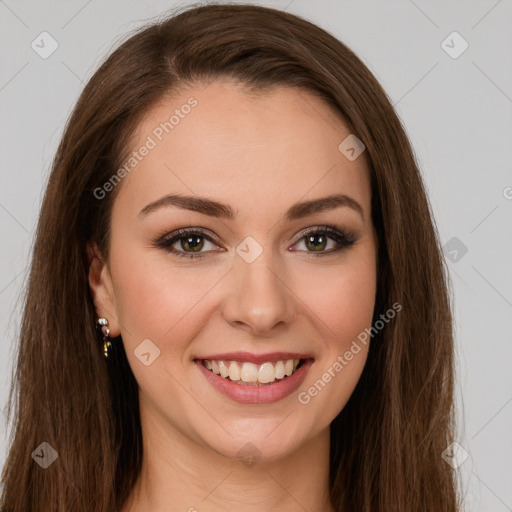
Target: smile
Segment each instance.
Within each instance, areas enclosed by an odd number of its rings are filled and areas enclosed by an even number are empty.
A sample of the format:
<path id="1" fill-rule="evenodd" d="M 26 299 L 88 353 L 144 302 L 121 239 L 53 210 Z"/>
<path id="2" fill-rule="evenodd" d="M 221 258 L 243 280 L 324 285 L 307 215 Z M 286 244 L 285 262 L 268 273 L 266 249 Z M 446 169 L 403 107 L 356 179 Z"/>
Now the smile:
<path id="1" fill-rule="evenodd" d="M 277 380 L 281 380 L 294 374 L 303 360 L 299 359 L 292 359 L 280 360 L 273 362 L 268 361 L 261 364 L 255 364 L 251 362 L 247 362 L 216 360 L 211 360 L 205 359 L 202 364 L 213 373 L 240 385 L 250 385 L 257 386 L 270 385 Z"/>
<path id="2" fill-rule="evenodd" d="M 244 353 L 232 354 L 208 358 L 195 359 L 194 362 L 207 383 L 217 392 L 233 401 L 243 404 L 255 404 L 260 405 L 273 403 L 292 395 L 304 380 L 309 370 L 314 363 L 314 358 L 304 355 L 300 358 L 298 354 L 285 356 L 277 353 L 258 356 L 248 355 Z"/>

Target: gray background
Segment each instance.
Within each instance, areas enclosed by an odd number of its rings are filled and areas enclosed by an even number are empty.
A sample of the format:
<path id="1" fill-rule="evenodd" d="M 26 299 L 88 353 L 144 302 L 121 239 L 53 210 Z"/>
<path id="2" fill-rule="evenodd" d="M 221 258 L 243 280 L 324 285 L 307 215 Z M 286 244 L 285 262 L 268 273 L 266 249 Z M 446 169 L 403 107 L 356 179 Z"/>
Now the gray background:
<path id="1" fill-rule="evenodd" d="M 304 16 L 334 34 L 354 50 L 378 78 L 396 106 L 414 146 L 427 185 L 443 245 L 449 244 L 445 254 L 450 268 L 455 306 L 458 370 L 457 381 L 459 428 L 456 440 L 470 456 L 460 467 L 464 483 L 467 511 L 512 512 L 512 349 L 510 333 L 512 329 L 512 232 L 511 228 L 512 198 L 511 147 L 512 137 L 511 0 L 455 2 L 416 0 L 386 1 L 330 1 L 277 0 L 261 3 Z M 187 4 L 170 1 L 28 1 L 0 0 L 0 106 L 1 110 L 0 221 L 1 234 L 0 267 L 0 326 L 5 335 L 0 346 L 0 409 L 6 404 L 21 306 L 18 297 L 24 283 L 38 211 L 51 162 L 67 118 L 85 83 L 123 34 L 172 7 Z M 48 31 L 60 46 L 51 56 L 44 60 L 30 46 L 42 31 Z M 440 44 L 455 30 L 469 43 L 468 49 L 457 58 L 450 57 Z M 4 463 L 7 447 L 5 417 L 0 417 L 0 463 Z M 448 44 L 458 51 L 461 43 L 448 38 Z"/>

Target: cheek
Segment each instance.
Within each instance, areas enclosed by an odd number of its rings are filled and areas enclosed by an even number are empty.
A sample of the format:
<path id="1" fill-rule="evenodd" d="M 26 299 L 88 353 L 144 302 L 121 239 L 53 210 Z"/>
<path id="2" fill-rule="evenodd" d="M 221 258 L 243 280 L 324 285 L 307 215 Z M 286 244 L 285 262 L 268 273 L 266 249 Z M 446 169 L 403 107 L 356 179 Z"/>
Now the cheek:
<path id="1" fill-rule="evenodd" d="M 366 328 L 371 324 L 375 304 L 376 282 L 376 271 L 375 260 L 368 256 L 369 252 L 360 251 L 361 258 L 354 254 L 343 263 L 335 265 L 318 266 L 317 268 L 310 267 L 307 272 L 302 273 L 302 278 L 296 281 L 300 286 L 298 294 L 304 301 L 312 313 L 311 317 L 317 319 L 317 329 L 323 333 L 323 339 L 331 345 L 331 350 L 342 350 Z"/>
<path id="2" fill-rule="evenodd" d="M 300 388 L 297 399 L 299 404 L 305 407 L 304 411 L 308 411 L 306 422 L 312 421 L 308 428 L 314 431 L 329 424 L 345 406 L 352 394 L 360 378 L 367 360 L 370 339 L 365 332 L 371 325 L 375 303 L 376 275 L 374 259 L 353 258 L 345 265 L 333 266 L 327 271 L 323 269 L 324 275 L 320 275 L 320 269 L 309 273 L 307 280 L 302 281 L 302 294 L 307 294 L 310 317 L 315 322 L 316 340 L 318 344 L 320 357 L 316 364 L 316 369 Z"/>
<path id="3" fill-rule="evenodd" d="M 155 252 L 152 257 L 148 257 L 147 248 L 142 248 L 138 254 L 136 250 L 130 250 L 130 254 L 119 252 L 112 267 L 116 269 L 116 306 L 125 345 L 133 350 L 142 340 L 149 338 L 165 352 L 173 352 L 173 360 L 177 359 L 183 351 L 188 340 L 200 329 L 204 315 L 203 306 L 207 301 L 208 293 L 214 286 L 221 276 L 215 270 L 203 268 L 186 268 L 176 264 L 170 255 Z M 167 340 L 173 340 L 171 345 Z"/>

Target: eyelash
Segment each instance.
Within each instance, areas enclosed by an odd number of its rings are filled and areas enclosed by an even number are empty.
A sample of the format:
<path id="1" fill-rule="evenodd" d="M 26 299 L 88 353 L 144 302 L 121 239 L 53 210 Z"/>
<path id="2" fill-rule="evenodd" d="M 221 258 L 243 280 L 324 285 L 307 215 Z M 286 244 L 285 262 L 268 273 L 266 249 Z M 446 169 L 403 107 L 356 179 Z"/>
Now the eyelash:
<path id="1" fill-rule="evenodd" d="M 353 232 L 346 231 L 344 232 L 329 226 L 319 226 L 300 234 L 302 235 L 294 245 L 296 245 L 309 236 L 317 234 L 329 234 L 328 238 L 330 238 L 338 244 L 337 248 L 326 251 L 321 251 L 317 253 L 313 251 L 305 251 L 314 257 L 319 257 L 332 254 L 337 253 L 353 245 L 357 239 Z M 172 245 L 181 239 L 197 235 L 213 243 L 216 243 L 205 231 L 199 228 L 181 229 L 167 236 L 167 234 L 153 242 L 154 246 L 161 248 L 170 253 L 178 257 L 192 259 L 205 257 L 207 253 L 189 253 L 172 248 Z"/>

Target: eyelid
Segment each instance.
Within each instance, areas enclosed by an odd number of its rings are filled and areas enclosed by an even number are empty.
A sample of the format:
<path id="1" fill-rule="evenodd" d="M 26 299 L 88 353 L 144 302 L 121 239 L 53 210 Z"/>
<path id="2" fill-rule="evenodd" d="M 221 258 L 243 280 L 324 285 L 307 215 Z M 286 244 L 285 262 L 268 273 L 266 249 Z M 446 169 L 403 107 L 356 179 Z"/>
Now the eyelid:
<path id="1" fill-rule="evenodd" d="M 190 253 L 185 251 L 174 249 L 172 246 L 181 239 L 190 236 L 198 235 L 215 245 L 222 245 L 218 243 L 219 238 L 208 229 L 189 226 L 170 232 L 166 232 L 155 240 L 153 242 L 153 246 L 162 249 L 168 253 L 178 258 L 188 260 L 206 258 L 210 252 L 224 252 L 225 249 L 205 251 L 207 252 Z"/>
<path id="2" fill-rule="evenodd" d="M 338 245 L 336 249 L 328 251 L 320 251 L 316 254 L 315 251 L 300 251 L 310 255 L 333 254 L 351 246 L 356 242 L 359 237 L 358 233 L 351 229 L 331 226 L 329 225 L 314 225 L 300 231 L 297 235 L 297 241 L 292 245 L 294 246 L 298 244 L 308 236 L 314 235 L 318 233 L 325 234 L 331 239 L 335 241 Z"/>
<path id="3" fill-rule="evenodd" d="M 209 230 L 204 228 L 190 226 L 182 228 L 169 232 L 168 230 L 164 231 L 162 235 L 158 236 L 154 241 L 154 243 L 169 241 L 173 239 L 179 239 L 179 238 L 196 234 L 200 235 L 216 243 L 221 243 L 220 238 L 216 234 Z"/>
<path id="4" fill-rule="evenodd" d="M 327 225 L 313 225 L 303 229 L 295 236 L 296 240 L 291 247 L 298 245 L 308 235 L 313 235 L 317 233 L 325 234 L 332 240 L 339 244 L 337 248 L 326 251 L 294 251 L 297 252 L 303 252 L 309 256 L 319 256 L 338 253 L 354 244 L 359 237 L 357 233 L 351 229 L 338 227 Z M 222 252 L 226 249 L 221 249 L 221 251 L 209 251 L 194 253 L 173 249 L 172 246 L 182 238 L 188 236 L 199 235 L 212 243 L 222 245 L 219 242 L 219 237 L 209 230 L 204 228 L 189 226 L 185 228 L 181 228 L 170 233 L 166 232 L 152 242 L 155 246 L 163 249 L 176 256 L 190 259 L 206 257 L 210 252 Z"/>

